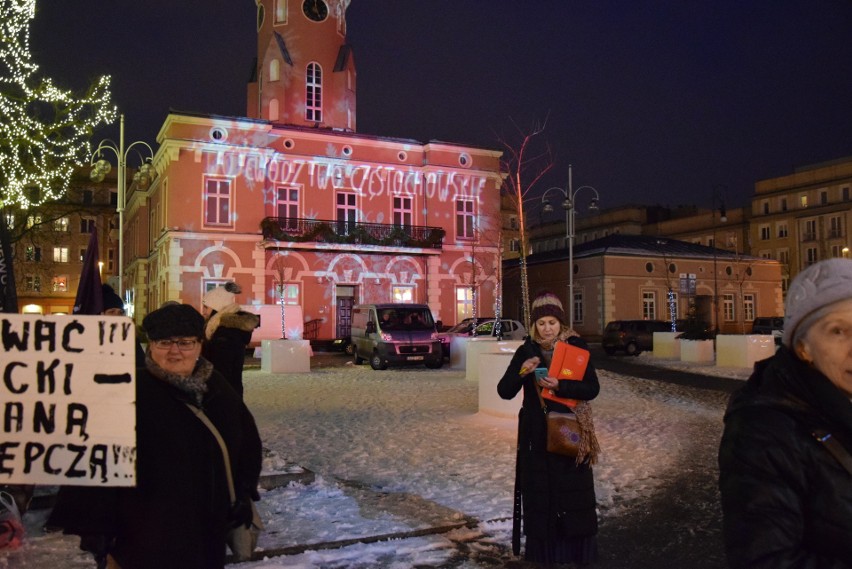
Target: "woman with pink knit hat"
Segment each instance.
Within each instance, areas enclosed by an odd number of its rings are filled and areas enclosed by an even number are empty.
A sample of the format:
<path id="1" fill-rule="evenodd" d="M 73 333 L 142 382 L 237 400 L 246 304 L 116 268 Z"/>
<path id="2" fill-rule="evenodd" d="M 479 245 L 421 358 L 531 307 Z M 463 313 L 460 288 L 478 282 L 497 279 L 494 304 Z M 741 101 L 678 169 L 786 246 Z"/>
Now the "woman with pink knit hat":
<path id="1" fill-rule="evenodd" d="M 520 533 L 523 526 L 525 560 L 549 565 L 567 563 L 587 565 L 598 559 L 596 537 L 598 526 L 592 465 L 596 460 L 599 449 L 595 438 L 589 401 L 599 394 L 599 382 L 590 362 L 581 381 L 561 381 L 551 377 L 536 378 L 535 368 L 549 367 L 557 342 L 565 342 L 586 349 L 586 345 L 575 332 L 565 325 L 565 316 L 561 301 L 554 293 L 544 292 L 536 296 L 531 305 L 532 333 L 517 350 L 498 386 L 498 393 L 504 399 L 512 399 L 523 389 L 523 401 L 519 419 L 513 535 L 513 553 L 520 554 Z M 548 399 L 547 410 L 576 414 L 581 432 L 581 452 L 577 459 L 547 451 L 547 429 L 540 396 L 541 389 L 552 389 L 558 397 L 579 400 L 574 409 Z"/>
<path id="2" fill-rule="evenodd" d="M 223 375 L 242 399 L 244 390 L 242 380 L 246 350 L 251 338 L 253 330 L 259 326 L 260 321 L 257 315 L 243 310 L 236 300 L 236 295 L 242 291 L 236 282 L 229 282 L 224 285 L 215 287 L 206 293 L 202 299 L 203 308 L 202 313 L 206 319 L 205 328 L 205 340 L 202 355 L 212 363 L 215 369 Z"/>

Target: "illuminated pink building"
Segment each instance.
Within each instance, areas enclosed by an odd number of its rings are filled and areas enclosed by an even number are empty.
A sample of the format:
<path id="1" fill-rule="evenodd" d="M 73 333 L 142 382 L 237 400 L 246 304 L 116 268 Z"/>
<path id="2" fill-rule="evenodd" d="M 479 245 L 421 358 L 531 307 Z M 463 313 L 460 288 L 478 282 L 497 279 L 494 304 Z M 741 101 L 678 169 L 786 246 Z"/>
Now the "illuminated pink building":
<path id="1" fill-rule="evenodd" d="M 366 302 L 421 302 L 429 305 L 435 317 L 450 325 L 465 316 L 494 314 L 500 262 L 500 175 L 498 151 L 446 143 L 385 138 L 355 133 L 355 65 L 346 37 L 345 11 L 350 0 L 304 2 L 266 0 L 259 2 L 258 55 L 255 80 L 248 87 L 247 117 L 239 118 L 171 112 L 158 135 L 159 148 L 153 161 L 158 175 L 148 189 L 132 188 L 128 197 L 125 230 L 126 289 L 133 292 L 136 320 L 168 299 L 198 305 L 205 290 L 230 279 L 243 287 L 242 304 L 269 305 L 281 302 L 302 307 L 307 333 L 322 339 L 348 336 L 350 306 Z"/>

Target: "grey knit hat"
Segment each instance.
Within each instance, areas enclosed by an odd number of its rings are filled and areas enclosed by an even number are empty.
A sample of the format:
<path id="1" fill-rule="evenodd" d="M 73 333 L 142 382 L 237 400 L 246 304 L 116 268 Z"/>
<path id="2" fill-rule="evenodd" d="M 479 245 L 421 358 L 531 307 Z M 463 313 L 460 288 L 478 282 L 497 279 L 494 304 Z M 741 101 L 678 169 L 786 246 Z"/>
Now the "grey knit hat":
<path id="1" fill-rule="evenodd" d="M 793 340 L 796 336 L 797 328 L 810 316 L 835 302 L 852 299 L 852 260 L 837 258 L 822 261 L 810 266 L 795 277 L 788 290 L 786 300 L 784 330 L 782 341 L 785 346 L 792 348 Z"/>

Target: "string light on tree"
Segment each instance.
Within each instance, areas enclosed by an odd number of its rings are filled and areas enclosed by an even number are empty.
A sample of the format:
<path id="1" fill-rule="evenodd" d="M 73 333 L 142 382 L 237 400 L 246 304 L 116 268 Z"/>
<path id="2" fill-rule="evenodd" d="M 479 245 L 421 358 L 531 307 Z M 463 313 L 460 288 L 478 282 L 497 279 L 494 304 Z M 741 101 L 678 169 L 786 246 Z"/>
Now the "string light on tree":
<path id="1" fill-rule="evenodd" d="M 0 75 L 0 180 L 4 191 L 0 196 L 0 207 L 17 205 L 24 209 L 60 198 L 67 192 L 71 175 L 76 167 L 84 165 L 89 153 L 89 139 L 93 130 L 99 125 L 114 122 L 117 110 L 110 102 L 110 77 L 104 76 L 94 83 L 81 99 L 69 91 L 58 89 L 49 78 L 37 76 L 38 65 L 32 61 L 29 44 L 30 24 L 35 14 L 35 0 L 5 0 L 0 6 L 0 32 L 4 40 L 0 45 L 0 63 L 5 69 Z"/>

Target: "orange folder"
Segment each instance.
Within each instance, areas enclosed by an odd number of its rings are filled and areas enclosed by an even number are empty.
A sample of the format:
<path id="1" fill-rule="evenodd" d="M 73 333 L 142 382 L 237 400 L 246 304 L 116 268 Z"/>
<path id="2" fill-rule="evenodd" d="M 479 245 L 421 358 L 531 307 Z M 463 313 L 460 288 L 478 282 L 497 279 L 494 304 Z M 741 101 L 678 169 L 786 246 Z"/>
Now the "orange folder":
<path id="1" fill-rule="evenodd" d="M 574 380 L 579 381 L 583 379 L 590 357 L 589 351 L 575 346 L 566 342 L 557 342 L 555 347 L 548 373 L 549 376 L 562 380 Z M 542 389 L 542 397 L 570 407 L 576 406 L 577 400 L 555 396 L 554 390 L 548 389 Z"/>

